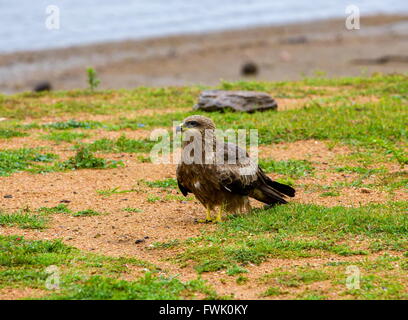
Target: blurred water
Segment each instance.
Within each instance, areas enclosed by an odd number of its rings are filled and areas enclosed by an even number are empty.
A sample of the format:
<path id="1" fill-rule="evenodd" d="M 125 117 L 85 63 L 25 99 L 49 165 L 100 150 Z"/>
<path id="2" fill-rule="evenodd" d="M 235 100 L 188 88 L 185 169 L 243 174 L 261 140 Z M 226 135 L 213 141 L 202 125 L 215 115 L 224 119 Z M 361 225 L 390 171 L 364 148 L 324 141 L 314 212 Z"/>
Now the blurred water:
<path id="1" fill-rule="evenodd" d="M 116 40 L 141 38 L 239 28 L 251 26 L 281 24 L 287 22 L 296 22 L 335 17 L 346 17 L 345 11 L 346 5 L 353 4 L 359 7 L 362 15 L 381 13 L 408 13 L 408 0 L 316 0 L 312 1 L 292 0 L 277 1 L 272 0 L 132 0 L 113 1 L 109 0 L 0 0 L 0 52 L 9 52 L 23 50 L 31 50 Z M 45 26 L 47 5 L 57 5 L 60 10 L 60 30 L 48 30 Z"/>

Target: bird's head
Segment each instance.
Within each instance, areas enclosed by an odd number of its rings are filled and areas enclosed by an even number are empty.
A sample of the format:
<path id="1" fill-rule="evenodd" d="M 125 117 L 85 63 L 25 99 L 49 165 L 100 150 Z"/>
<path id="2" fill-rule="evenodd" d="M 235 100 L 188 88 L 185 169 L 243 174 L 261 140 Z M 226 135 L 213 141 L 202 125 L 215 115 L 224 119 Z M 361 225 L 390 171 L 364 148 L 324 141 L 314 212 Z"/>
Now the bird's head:
<path id="1" fill-rule="evenodd" d="M 203 134 L 207 130 L 213 130 L 215 129 L 215 125 L 213 121 L 209 118 L 199 115 L 192 115 L 194 116 L 190 116 L 183 120 L 183 122 L 176 128 L 176 132 L 184 132 L 188 130 L 196 130 Z"/>

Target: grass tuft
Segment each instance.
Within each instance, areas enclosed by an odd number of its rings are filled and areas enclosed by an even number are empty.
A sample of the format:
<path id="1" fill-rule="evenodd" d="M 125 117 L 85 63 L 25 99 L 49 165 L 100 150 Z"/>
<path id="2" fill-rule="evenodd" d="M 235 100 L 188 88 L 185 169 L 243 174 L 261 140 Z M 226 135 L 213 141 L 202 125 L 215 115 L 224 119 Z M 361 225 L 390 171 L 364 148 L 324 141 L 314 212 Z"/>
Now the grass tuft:
<path id="1" fill-rule="evenodd" d="M 8 213 L 0 212 L 0 226 L 14 227 L 16 226 L 23 229 L 42 229 L 46 228 L 47 223 L 47 219 L 41 215 L 23 212 L 12 213 Z"/>
<path id="2" fill-rule="evenodd" d="M 102 158 L 98 158 L 94 156 L 90 149 L 86 148 L 85 146 L 81 146 L 77 151 L 76 156 L 72 157 L 66 161 L 57 165 L 62 169 L 66 170 L 87 169 L 97 169 L 116 168 L 119 166 L 123 166 L 123 162 L 119 161 L 107 160 Z"/>
<path id="3" fill-rule="evenodd" d="M 58 143 L 61 142 L 66 142 L 70 143 L 87 138 L 89 135 L 84 133 L 76 132 L 63 131 L 61 132 L 52 132 L 46 135 L 42 135 L 42 139 L 53 141 Z"/>
<path id="4" fill-rule="evenodd" d="M 0 129 L 0 139 L 8 139 L 16 137 L 21 137 L 29 135 L 25 132 L 18 131 L 14 130 L 6 129 Z"/>
<path id="5" fill-rule="evenodd" d="M 156 142 L 148 140 L 140 140 L 130 139 L 123 135 L 115 140 L 105 138 L 97 140 L 92 143 L 86 145 L 87 149 L 93 152 L 100 151 L 110 153 L 149 153 Z"/>
<path id="6" fill-rule="evenodd" d="M 36 167 L 38 162 L 49 162 L 57 158 L 56 154 L 48 153 L 44 154 L 35 149 L 21 148 L 22 149 L 2 150 L 0 152 L 0 176 L 7 176 L 15 172 L 27 170 Z"/>

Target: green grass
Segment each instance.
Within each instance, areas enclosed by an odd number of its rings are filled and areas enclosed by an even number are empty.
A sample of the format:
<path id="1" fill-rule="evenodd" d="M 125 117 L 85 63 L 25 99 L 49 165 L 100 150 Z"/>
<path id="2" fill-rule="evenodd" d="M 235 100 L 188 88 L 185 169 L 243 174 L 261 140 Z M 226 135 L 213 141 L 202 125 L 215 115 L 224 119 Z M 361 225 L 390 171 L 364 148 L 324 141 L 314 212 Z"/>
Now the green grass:
<path id="1" fill-rule="evenodd" d="M 93 152 L 100 151 L 110 153 L 149 153 L 156 142 L 148 140 L 138 140 L 126 138 L 127 136 L 123 135 L 115 140 L 105 138 L 103 139 L 97 140 L 92 143 L 86 145 L 87 149 Z"/>
<path id="2" fill-rule="evenodd" d="M 375 174 L 380 174 L 387 173 L 387 170 L 384 168 L 371 168 L 359 167 L 345 166 L 343 167 L 339 167 L 335 168 L 336 173 L 337 172 L 356 173 L 366 176 L 369 176 Z"/>
<path id="3" fill-rule="evenodd" d="M 163 199 L 166 201 L 181 201 L 179 202 L 188 201 L 192 201 L 196 198 L 193 196 L 188 196 L 186 197 L 180 194 L 167 194 Z"/>
<path id="4" fill-rule="evenodd" d="M 90 67 L 86 69 L 88 70 L 87 71 L 88 89 L 92 92 L 94 92 L 96 90 L 100 83 L 101 82 L 97 77 L 96 71 L 91 67 Z"/>
<path id="5" fill-rule="evenodd" d="M 107 197 L 108 197 L 115 194 L 122 194 L 126 193 L 137 192 L 137 190 L 135 189 L 124 190 L 120 190 L 119 187 L 116 187 L 114 188 L 102 190 L 97 190 L 96 192 L 100 195 Z"/>
<path id="6" fill-rule="evenodd" d="M 210 113 L 219 128 L 248 129 L 255 128 L 259 129 L 259 143 L 266 144 L 312 139 L 323 140 L 347 144 L 362 153 L 370 153 L 377 159 L 382 158 L 404 164 L 408 161 L 405 150 L 407 139 L 406 119 L 408 115 L 406 94 L 407 90 L 406 75 L 401 74 L 389 75 L 377 75 L 369 77 L 341 78 L 336 79 L 308 78 L 295 82 L 223 82 L 218 88 L 229 90 L 259 90 L 271 93 L 274 97 L 281 98 L 302 99 L 313 95 L 320 96 L 304 104 L 300 109 L 264 112 L 251 114 L 227 112 L 223 113 Z M 73 115 L 79 112 L 91 114 L 110 114 L 123 112 L 123 117 L 109 122 L 82 121 L 72 120 L 41 125 L 46 128 L 63 129 L 82 128 L 86 129 L 99 128 L 110 130 L 170 127 L 173 121 L 180 121 L 187 116 L 194 113 L 209 115 L 199 111 L 177 111 L 177 109 L 192 108 L 203 86 L 178 88 L 138 88 L 134 90 L 123 90 L 92 93 L 85 90 L 54 92 L 45 95 L 23 94 L 12 96 L 0 96 L 0 113 L 12 120 L 64 114 Z M 128 152 L 147 152 L 151 149 L 147 140 L 143 145 L 124 139 L 122 145 L 116 140 L 107 140 L 96 142 L 93 148 L 101 150 L 130 150 Z M 150 109 L 166 109 L 170 105 L 175 107 L 176 112 L 163 114 L 159 117 L 145 116 L 127 117 L 129 110 Z M 357 102 L 360 96 L 374 97 L 373 101 Z"/>
<path id="7" fill-rule="evenodd" d="M 318 256 L 325 252 L 340 256 L 361 255 L 367 255 L 370 251 L 353 248 L 353 239 L 357 236 L 371 244 L 386 242 L 394 245 L 394 249 L 401 251 L 408 250 L 408 241 L 406 237 L 408 230 L 407 202 L 395 202 L 381 205 L 377 204 L 353 208 L 347 207 L 327 207 L 294 203 L 265 210 L 257 210 L 250 215 L 232 216 L 212 232 L 204 232 L 202 236 L 188 240 L 182 245 L 183 251 L 173 260 L 183 266 L 193 263 L 197 272 L 212 272 L 232 267 L 237 264 L 259 264 L 270 258 L 293 258 Z"/>
<path id="8" fill-rule="evenodd" d="M 0 139 L 7 139 L 15 137 L 20 137 L 27 136 L 28 134 L 24 132 L 14 130 L 6 129 L 1 129 L 0 127 Z"/>
<path id="9" fill-rule="evenodd" d="M 326 296 L 321 294 L 321 292 L 317 290 L 306 290 L 306 291 L 300 294 L 299 294 L 297 298 L 300 300 L 326 300 L 329 298 Z"/>
<path id="10" fill-rule="evenodd" d="M 286 292 L 281 290 L 280 288 L 274 287 L 270 287 L 264 291 L 260 296 L 262 297 L 266 297 L 279 296 L 285 294 Z"/>
<path id="11" fill-rule="evenodd" d="M 112 160 L 96 157 L 89 149 L 82 145 L 83 146 L 78 147 L 75 155 L 71 157 L 67 160 L 62 162 L 57 161 L 49 165 L 40 165 L 32 166 L 29 168 L 25 170 L 35 174 L 41 173 L 45 173 L 63 171 L 85 169 L 108 169 L 121 167 L 125 164 L 121 161 Z"/>
<path id="12" fill-rule="evenodd" d="M 165 242 L 157 242 L 153 243 L 153 244 L 152 248 L 157 249 L 167 249 L 177 247 L 180 243 L 181 242 L 177 239 L 175 239 Z"/>
<path id="13" fill-rule="evenodd" d="M 55 131 L 41 137 L 44 139 L 56 142 L 67 142 L 71 143 L 80 140 L 87 138 L 90 135 L 83 133 L 79 132 L 61 131 L 63 132 Z"/>
<path id="14" fill-rule="evenodd" d="M 237 265 L 233 265 L 226 271 L 227 275 L 231 276 L 244 273 L 248 273 L 248 271 L 244 268 Z"/>
<path id="15" fill-rule="evenodd" d="M 58 157 L 51 153 L 42 153 L 35 149 L 25 148 L 18 149 L 0 150 L 0 176 L 7 176 L 15 172 L 27 170 L 31 168 L 35 168 L 40 162 L 50 162 L 56 159 Z"/>
<path id="16" fill-rule="evenodd" d="M 408 172 L 400 172 L 398 173 L 394 173 L 387 176 L 381 177 L 377 185 L 384 187 L 387 190 L 392 192 L 396 189 L 404 188 L 406 192 L 408 188 Z"/>
<path id="17" fill-rule="evenodd" d="M 12 213 L 0 211 L 0 227 L 18 227 L 22 229 L 39 229 L 39 230 L 48 228 L 50 219 L 49 216 L 55 214 L 67 214 L 76 217 L 97 216 L 107 214 L 91 209 L 84 210 L 78 211 L 73 211 L 64 204 L 60 204 L 54 207 L 41 207 L 35 210 L 26 209 L 17 211 Z"/>
<path id="18" fill-rule="evenodd" d="M 238 285 L 242 285 L 246 284 L 249 280 L 248 278 L 242 275 L 240 275 L 236 278 L 236 282 Z"/>
<path id="19" fill-rule="evenodd" d="M 133 213 L 140 213 L 144 211 L 138 208 L 128 207 L 127 207 L 122 209 L 124 212 Z"/>
<path id="20" fill-rule="evenodd" d="M 158 196 L 152 195 L 148 195 L 147 200 L 150 203 L 154 203 L 162 200 L 162 198 Z"/>
<path id="21" fill-rule="evenodd" d="M 169 106 L 174 106 L 178 108 L 187 108 L 194 104 L 195 99 L 203 87 L 181 88 L 155 88 L 139 87 L 132 90 L 105 90 L 92 93 L 88 90 L 58 91 L 54 91 L 47 93 L 23 93 L 12 96 L 0 95 L 0 112 L 3 116 L 11 119 L 40 118 L 46 116 L 53 116 L 70 115 L 74 116 L 78 113 L 87 113 L 95 115 L 104 114 L 122 113 L 127 114 L 131 111 L 150 109 L 157 109 L 161 110 L 168 109 Z M 137 128 L 137 124 L 142 122 L 134 122 Z"/>
<path id="22" fill-rule="evenodd" d="M 148 273 L 146 275 L 134 281 L 128 281 L 98 276 L 93 276 L 78 285 L 74 286 L 71 290 L 64 294 L 53 294 L 48 299 L 75 300 L 168 300 L 179 300 L 183 298 L 190 298 L 202 293 L 212 298 L 217 296 L 205 284 L 203 280 L 193 280 L 184 283 L 176 278 L 168 278 L 161 276 L 154 276 Z"/>
<path id="23" fill-rule="evenodd" d="M 314 170 L 313 166 L 311 162 L 306 160 L 286 160 L 278 161 L 262 159 L 259 161 L 259 165 L 263 168 L 265 172 L 270 173 L 276 173 L 288 176 L 295 179 L 306 176 L 312 174 Z"/>
<path id="24" fill-rule="evenodd" d="M 55 214 L 64 213 L 68 214 L 72 212 L 71 211 L 65 204 L 60 204 L 54 207 L 40 207 L 37 211 L 37 212 L 42 214 L 45 215 Z"/>
<path id="25" fill-rule="evenodd" d="M 350 182 L 343 182 L 334 184 L 333 187 L 363 187 L 372 189 L 374 188 L 387 191 L 392 192 L 396 189 L 404 188 L 408 188 L 408 172 L 403 170 L 395 172 L 389 172 L 386 168 L 382 167 L 378 168 L 369 168 L 357 166 L 356 167 L 350 166 L 346 166 L 342 167 L 335 167 L 334 170 L 336 172 L 341 172 L 353 174 L 358 174 L 358 177 L 354 179 Z M 370 183 L 366 183 L 367 179 L 370 179 Z"/>
<path id="26" fill-rule="evenodd" d="M 177 189 L 178 187 L 177 180 L 173 178 L 168 178 L 168 179 L 152 181 L 143 181 L 146 185 L 152 188 L 172 189 Z"/>
<path id="27" fill-rule="evenodd" d="M 57 155 L 50 153 L 43 153 L 36 149 L 25 148 L 4 150 L 0 151 L 0 176 L 8 176 L 15 172 L 24 171 L 28 171 L 34 173 L 42 173 L 59 171 L 85 169 L 101 169 L 116 168 L 124 165 L 122 161 L 116 161 L 95 157 L 91 151 L 85 147 L 80 147 L 74 156 L 63 162 L 52 162 L 58 158 Z M 45 165 L 40 163 L 52 163 Z"/>
<path id="28" fill-rule="evenodd" d="M 48 220 L 44 216 L 37 214 L 33 214 L 28 212 L 6 213 L 0 211 L 0 227 L 6 226 L 7 227 L 14 227 L 16 226 L 23 229 L 42 229 L 46 228 Z"/>
<path id="29" fill-rule="evenodd" d="M 277 296 L 280 298 L 293 298 L 305 300 L 315 300 L 328 299 L 329 295 L 338 294 L 340 299 L 407 299 L 408 295 L 401 281 L 404 274 L 404 270 L 400 262 L 401 258 L 394 255 L 392 256 L 386 254 L 378 258 L 366 258 L 354 261 L 331 262 L 323 266 L 315 266 L 307 264 L 299 266 L 280 267 L 258 278 L 259 285 L 268 285 L 268 289 L 259 295 L 263 297 L 272 296 Z M 347 272 L 347 266 L 352 266 L 360 272 L 360 276 L 358 277 L 359 289 L 349 289 L 347 286 L 347 278 L 351 274 Z M 319 290 L 313 289 L 315 282 Z"/>
<path id="30" fill-rule="evenodd" d="M 27 240 L 20 236 L 0 236 L 0 288 L 11 287 L 17 288 L 26 287 L 44 290 L 44 299 L 178 299 L 192 297 L 197 294 L 213 298 L 218 297 L 215 293 L 204 281 L 199 279 L 186 282 L 181 281 L 174 277 L 167 277 L 157 274 L 157 267 L 146 262 L 132 258 L 115 258 L 84 253 L 59 241 L 33 240 Z M 47 290 L 45 286 L 48 276 L 46 269 L 49 265 L 59 268 L 60 290 L 56 291 Z M 128 281 L 117 279 L 122 275 L 130 271 L 130 268 L 143 268 L 147 270 L 144 275 L 132 281 Z"/>
<path id="31" fill-rule="evenodd" d="M 392 146 L 392 143 L 406 137 L 406 131 L 404 117 L 407 113 L 406 108 L 399 103 L 385 99 L 383 103 L 368 103 L 356 106 L 345 103 L 339 106 L 325 107 L 315 104 L 296 110 L 287 110 L 280 112 L 267 112 L 250 114 L 229 112 L 223 113 L 211 113 L 211 116 L 219 128 L 248 129 L 257 128 L 259 132 L 259 140 L 261 144 L 267 144 L 281 142 L 290 142 L 310 139 L 339 141 L 353 145 L 378 149 L 382 149 L 382 141 L 388 141 Z M 138 119 L 152 127 L 164 126 L 168 127 L 174 120 L 183 118 L 194 113 L 209 115 L 205 113 L 195 111 L 183 113 L 174 113 L 155 118 L 147 117 Z"/>
<path id="32" fill-rule="evenodd" d="M 384 236 L 398 238 L 404 235 L 408 230 L 408 218 L 406 214 L 408 207 L 406 202 L 403 201 L 399 202 L 392 202 L 385 204 L 374 204 L 358 207 L 344 207 L 340 206 L 332 207 L 326 207 L 314 205 L 298 204 L 294 204 L 272 208 L 266 211 L 260 211 L 248 216 L 241 216 L 235 217 L 225 224 L 227 232 L 231 228 L 232 232 L 244 230 L 251 233 L 260 233 L 273 231 L 277 230 L 292 233 L 301 232 L 312 235 L 329 235 L 334 232 L 338 235 L 353 234 L 364 235 L 377 238 Z"/>
<path id="33" fill-rule="evenodd" d="M 73 119 L 68 121 L 60 122 L 55 122 L 42 125 L 43 128 L 50 129 L 62 130 L 73 129 L 81 128 L 82 129 L 94 129 L 99 128 L 103 126 L 100 122 L 94 121 L 78 121 Z"/>
<path id="34" fill-rule="evenodd" d="M 248 129 L 255 128 L 259 129 L 259 143 L 266 144 L 312 139 L 323 140 L 329 140 L 346 144 L 360 149 L 364 152 L 370 151 L 403 164 L 407 161 L 399 142 L 406 141 L 407 133 L 405 119 L 408 115 L 406 99 L 395 98 L 396 93 L 404 97 L 407 87 L 400 82 L 405 81 L 406 76 L 402 75 L 393 76 L 377 76 L 370 78 L 340 79 L 324 82 L 309 79 L 294 83 L 270 83 L 248 82 L 224 83 L 222 88 L 241 89 L 257 89 L 288 97 L 288 93 L 299 92 L 294 98 L 302 98 L 311 93 L 315 94 L 320 89 L 302 89 L 303 85 L 315 82 L 322 87 L 319 93 L 329 97 L 313 100 L 300 109 L 275 112 L 274 111 L 250 114 L 229 112 L 221 113 L 211 113 L 211 116 L 219 128 Z M 147 128 L 162 127 L 169 127 L 173 120 L 180 120 L 194 113 L 208 115 L 203 112 L 193 111 L 191 112 L 178 112 L 165 114 L 160 117 L 143 116 L 133 120 L 126 119 L 118 123 L 119 128 L 125 128 L 136 129 L 135 123 L 143 123 Z M 379 101 L 355 103 L 350 99 L 366 94 L 377 95 Z M 324 90 L 326 85 L 333 85 L 339 90 L 335 93 Z"/>
<path id="35" fill-rule="evenodd" d="M 116 168 L 124 164 L 120 161 L 106 160 L 106 159 L 95 157 L 90 149 L 86 148 L 85 146 L 81 146 L 77 151 L 76 155 L 65 161 L 57 165 L 63 170 L 89 169 L 99 169 Z"/>
<path id="36" fill-rule="evenodd" d="M 326 191 L 328 192 L 324 192 L 319 195 L 322 197 L 336 197 L 341 195 L 341 193 L 337 191 Z"/>
<path id="37" fill-rule="evenodd" d="M 307 139 L 334 140 L 381 150 L 383 152 L 399 153 L 395 142 L 402 138 L 406 140 L 406 126 L 404 120 L 407 114 L 406 107 L 406 75 L 378 75 L 371 77 L 366 77 L 331 79 L 306 79 L 296 82 L 238 82 L 232 83 L 224 82 L 219 88 L 226 89 L 259 90 L 269 92 L 275 96 L 295 99 L 304 98 L 312 94 L 322 96 L 311 101 L 298 110 L 256 113 L 251 115 L 239 113 L 212 113 L 212 117 L 221 128 L 231 127 L 236 128 L 256 127 L 260 129 L 260 143 L 302 140 Z M 92 99 L 85 104 L 74 100 L 80 97 L 90 98 L 89 92 L 82 91 L 49 93 L 48 96 L 61 101 L 53 104 L 31 95 L 3 96 L 0 102 L 0 113 L 15 119 L 31 116 L 38 117 L 51 114 L 74 114 L 81 111 L 93 114 L 108 113 L 149 108 L 164 109 L 171 105 L 177 108 L 190 108 L 195 102 L 202 87 L 184 88 L 140 88 L 128 91 L 107 91 L 91 95 Z M 75 119 L 68 122 L 49 124 L 48 127 L 62 129 L 105 125 L 109 127 L 137 129 L 141 127 L 170 127 L 173 120 L 179 121 L 193 112 L 176 112 L 162 115 L 158 117 L 144 116 L 133 119 L 124 118 L 112 123 L 105 124 L 94 122 L 83 124 Z M 375 96 L 379 101 L 360 103 L 352 102 L 353 98 L 366 95 Z M 325 89 L 332 86 L 336 87 L 336 91 Z"/>
<path id="38" fill-rule="evenodd" d="M 277 271 L 268 274 L 262 277 L 261 280 L 263 282 L 273 282 L 278 285 L 285 287 L 298 287 L 304 284 L 309 284 L 315 282 L 323 281 L 329 279 L 329 275 L 323 271 L 309 268 L 299 268 L 294 271 Z"/>
<path id="39" fill-rule="evenodd" d="M 96 216 L 103 215 L 103 213 L 96 211 L 92 209 L 86 209 L 88 210 L 84 210 L 72 213 L 72 215 L 76 217 L 89 216 Z"/>
<path id="40" fill-rule="evenodd" d="M 397 300 L 404 300 L 408 299 L 408 295 L 406 291 L 406 287 L 396 278 L 384 277 L 372 274 L 366 276 L 362 276 L 360 289 L 345 290 L 342 294 L 348 294 L 352 296 L 357 299 L 372 300 L 384 300 L 388 299 Z"/>
<path id="41" fill-rule="evenodd" d="M 67 214 L 71 215 L 75 217 L 90 216 L 95 216 L 107 214 L 92 209 L 88 209 L 79 211 L 73 211 L 70 209 L 64 204 L 60 204 L 54 207 L 42 207 L 36 210 L 39 214 L 47 216 L 47 215 L 58 214 Z"/>
<path id="42" fill-rule="evenodd" d="M 24 229 L 43 229 L 48 228 L 49 219 L 48 215 L 59 214 L 69 214 L 75 216 L 82 215 L 72 211 L 64 204 L 60 204 L 54 207 L 41 207 L 35 210 L 31 210 L 27 208 L 10 213 L 0 211 L 0 226 L 11 227 L 18 227 Z"/>

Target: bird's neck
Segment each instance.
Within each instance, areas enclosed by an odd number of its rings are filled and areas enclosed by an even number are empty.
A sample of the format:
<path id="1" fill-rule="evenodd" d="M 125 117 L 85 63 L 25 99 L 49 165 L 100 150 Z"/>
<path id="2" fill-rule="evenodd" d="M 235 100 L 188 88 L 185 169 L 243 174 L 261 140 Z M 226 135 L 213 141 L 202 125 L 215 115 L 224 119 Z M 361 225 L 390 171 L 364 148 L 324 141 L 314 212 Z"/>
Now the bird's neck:
<path id="1" fill-rule="evenodd" d="M 186 163 L 191 162 L 192 158 L 194 159 L 193 162 L 197 164 L 206 162 L 206 157 L 212 155 L 215 151 L 216 143 L 216 139 L 214 130 L 207 130 L 204 132 L 198 132 L 198 131 L 194 134 L 190 134 L 190 138 L 183 139 L 182 144 L 182 150 L 183 148 L 182 157 L 182 161 Z"/>

